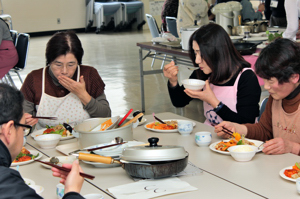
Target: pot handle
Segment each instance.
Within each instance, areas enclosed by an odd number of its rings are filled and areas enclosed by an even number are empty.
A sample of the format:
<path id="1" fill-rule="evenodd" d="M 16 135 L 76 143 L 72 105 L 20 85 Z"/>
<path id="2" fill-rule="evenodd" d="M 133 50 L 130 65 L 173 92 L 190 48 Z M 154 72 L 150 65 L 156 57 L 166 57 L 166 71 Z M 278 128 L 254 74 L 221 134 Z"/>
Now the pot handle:
<path id="1" fill-rule="evenodd" d="M 109 157 L 108 157 L 97 155 L 85 153 L 79 153 L 78 155 L 78 159 L 81 160 L 89 161 L 94 162 L 98 162 L 106 164 L 113 164 L 115 162 L 113 158 Z"/>
<path id="2" fill-rule="evenodd" d="M 257 43 L 250 47 L 250 49 L 252 49 L 257 46 L 261 44 L 262 43 L 264 42 L 260 42 L 258 43 Z"/>
<path id="3" fill-rule="evenodd" d="M 241 15 L 238 15 L 239 25 L 241 25 Z"/>

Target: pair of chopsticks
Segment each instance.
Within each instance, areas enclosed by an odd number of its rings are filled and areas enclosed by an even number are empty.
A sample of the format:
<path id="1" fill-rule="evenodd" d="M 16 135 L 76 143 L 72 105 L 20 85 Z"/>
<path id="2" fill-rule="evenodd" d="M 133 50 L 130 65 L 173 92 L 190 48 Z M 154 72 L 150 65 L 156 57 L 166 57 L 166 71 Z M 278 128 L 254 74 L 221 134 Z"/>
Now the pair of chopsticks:
<path id="1" fill-rule="evenodd" d="M 43 119 L 55 120 L 59 119 L 57 117 L 53 117 L 41 116 L 32 116 L 32 118 Z"/>
<path id="2" fill-rule="evenodd" d="M 130 114 L 133 110 L 134 109 L 130 109 L 127 113 L 122 119 L 119 123 L 118 126 L 119 128 L 121 125 Z"/>
<path id="3" fill-rule="evenodd" d="M 53 164 L 49 162 L 39 161 L 41 160 L 35 160 L 35 161 L 51 166 L 56 168 L 62 171 L 69 172 L 71 171 L 71 169 L 63 167 Z M 92 180 L 96 177 L 94 176 L 80 172 L 80 176 L 85 177 L 83 178 L 87 178 Z"/>
<path id="4" fill-rule="evenodd" d="M 222 125 L 223 131 L 223 132 L 233 137 L 234 137 L 233 134 L 233 132 L 225 127 L 223 126 Z M 216 123 L 211 123 L 212 127 L 213 126 L 219 125 Z"/>
<path id="5" fill-rule="evenodd" d="M 110 147 L 118 145 L 121 145 L 126 143 L 128 142 L 120 142 L 122 143 L 118 143 L 104 146 L 94 148 L 88 149 L 80 149 L 70 152 L 69 155 L 73 155 L 73 154 L 78 152 L 81 151 L 86 151 L 91 152 L 92 151 L 101 149 Z"/>

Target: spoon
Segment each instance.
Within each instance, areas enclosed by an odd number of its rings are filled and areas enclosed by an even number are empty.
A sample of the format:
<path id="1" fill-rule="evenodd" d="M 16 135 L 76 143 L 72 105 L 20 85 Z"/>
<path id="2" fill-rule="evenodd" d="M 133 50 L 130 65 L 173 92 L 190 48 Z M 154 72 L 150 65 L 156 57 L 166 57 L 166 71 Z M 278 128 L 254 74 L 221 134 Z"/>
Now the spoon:
<path id="1" fill-rule="evenodd" d="M 112 141 L 111 143 L 114 143 L 112 144 L 117 143 L 122 143 L 123 142 L 123 138 L 121 137 L 115 137 Z"/>

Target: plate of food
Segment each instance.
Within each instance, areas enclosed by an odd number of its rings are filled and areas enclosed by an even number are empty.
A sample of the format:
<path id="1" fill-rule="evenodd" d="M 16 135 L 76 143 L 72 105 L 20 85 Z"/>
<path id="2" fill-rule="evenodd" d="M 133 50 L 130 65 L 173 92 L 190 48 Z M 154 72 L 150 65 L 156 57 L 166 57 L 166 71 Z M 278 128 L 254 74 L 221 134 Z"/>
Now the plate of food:
<path id="1" fill-rule="evenodd" d="M 40 159 L 42 156 L 42 154 L 37 151 L 33 150 L 27 150 L 24 146 L 21 151 L 14 161 L 12 162 L 11 166 L 23 165 L 28 164 L 34 161 L 35 160 Z"/>
<path id="2" fill-rule="evenodd" d="M 74 135 L 72 134 L 67 130 L 66 129 L 62 124 L 58 124 L 60 125 L 56 125 L 55 127 L 51 126 L 51 127 L 49 126 L 46 128 L 41 129 L 34 131 L 31 135 L 32 138 L 34 138 L 40 135 L 45 134 L 58 134 L 62 135 L 61 140 L 65 140 L 69 139 L 74 138 Z"/>
<path id="3" fill-rule="evenodd" d="M 281 171 L 280 169 L 279 175 L 283 178 L 290 181 L 295 182 L 296 182 L 296 179 L 300 177 L 300 163 L 296 162 L 294 166 L 290 166 L 282 169 Z"/>
<path id="4" fill-rule="evenodd" d="M 241 145 L 253 145 L 259 147 L 264 142 L 257 140 L 247 139 L 242 138 L 241 141 L 240 143 L 233 138 L 231 139 L 229 139 L 216 142 L 212 143 L 209 147 L 212 151 L 223 154 L 230 155 L 229 151 L 227 150 L 230 146 Z M 261 152 L 263 147 L 260 147 L 258 150 L 258 152 Z M 242 139 L 244 139 L 244 141 L 242 141 Z"/>
<path id="5" fill-rule="evenodd" d="M 156 132 L 165 133 L 171 133 L 178 132 L 178 121 L 184 121 L 182 120 L 174 119 L 171 119 L 167 120 L 162 120 L 167 124 L 163 124 L 157 121 L 155 122 L 148 123 L 143 127 L 146 128 L 148 130 Z M 193 126 L 197 125 L 195 124 L 197 123 L 193 122 Z"/>
<path id="6" fill-rule="evenodd" d="M 25 184 L 30 185 L 35 185 L 35 182 L 32 180 L 27 178 L 23 178 L 23 179 L 25 183 Z"/>

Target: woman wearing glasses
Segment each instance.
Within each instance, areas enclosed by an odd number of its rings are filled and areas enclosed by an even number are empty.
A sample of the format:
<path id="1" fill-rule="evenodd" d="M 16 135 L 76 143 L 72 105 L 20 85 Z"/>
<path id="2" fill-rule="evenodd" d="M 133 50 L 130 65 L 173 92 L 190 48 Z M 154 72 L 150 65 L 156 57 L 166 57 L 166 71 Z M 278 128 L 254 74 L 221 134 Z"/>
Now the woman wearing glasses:
<path id="1" fill-rule="evenodd" d="M 73 126 L 91 117 L 111 117 L 111 112 L 110 107 L 104 92 L 105 85 L 95 68 L 88 66 L 82 65 L 83 49 L 80 41 L 76 34 L 72 31 L 68 31 L 55 33 L 47 44 L 46 51 L 46 67 L 44 68 L 32 71 L 26 78 L 22 86 L 21 90 L 25 98 L 24 109 L 27 114 L 26 119 L 27 124 L 33 125 L 37 123 L 36 128 L 39 129 L 49 126 L 55 126 L 64 123 L 68 123 Z M 59 118 L 56 120 L 49 120 L 45 119 L 39 120 L 31 118 L 32 115 L 43 116 L 54 116 Z"/>
<path id="2" fill-rule="evenodd" d="M 299 133 L 300 125 L 300 57 L 300 48 L 298 44 L 288 39 L 277 39 L 262 50 L 255 66 L 257 74 L 265 81 L 264 87 L 270 94 L 266 107 L 258 123 L 254 124 L 247 124 L 243 125 L 230 122 L 223 122 L 215 127 L 215 131 L 220 136 L 225 138 L 227 137 L 222 130 L 222 126 L 240 134 L 244 134 L 247 138 L 265 141 L 263 152 L 266 154 L 277 154 L 292 153 L 300 156 L 300 137 Z"/>
<path id="3" fill-rule="evenodd" d="M 219 25 L 211 23 L 202 27 L 193 33 L 189 42 L 189 54 L 194 66 L 200 68 L 191 74 L 190 79 L 196 79 L 205 80 L 206 84 L 203 90 L 196 91 L 184 88 L 178 84 L 178 67 L 172 62 L 164 67 L 163 71 L 165 76 L 169 79 L 168 84 L 169 94 L 172 102 L 175 107 L 185 107 L 192 99 L 199 99 L 203 101 L 204 111 L 204 115 L 206 118 L 205 124 L 212 125 L 222 122 L 224 120 L 233 121 L 239 123 L 254 123 L 256 118 L 259 114 L 259 103 L 261 91 L 257 78 L 250 65 L 236 50 L 225 30 Z"/>
<path id="4" fill-rule="evenodd" d="M 0 84 L 0 160 L 0 191 L 1 195 L 0 198 L 29 198 L 33 199 L 37 198 L 41 198 L 37 193 L 26 184 L 17 170 L 9 168 L 12 162 L 21 151 L 23 143 L 23 133 L 26 128 L 32 128 L 29 126 L 25 125 L 25 116 L 22 105 L 24 99 L 22 93 L 16 89 L 4 84 Z M 72 165 L 68 165 L 68 168 L 73 168 L 69 174 L 63 173 L 53 169 L 53 176 L 62 177 L 61 182 L 65 184 L 65 194 L 64 199 L 71 198 L 84 198 L 79 193 L 81 189 L 84 179 L 79 175 L 79 171 L 82 171 L 77 160 Z"/>

